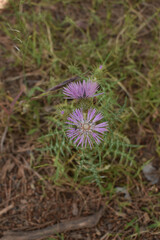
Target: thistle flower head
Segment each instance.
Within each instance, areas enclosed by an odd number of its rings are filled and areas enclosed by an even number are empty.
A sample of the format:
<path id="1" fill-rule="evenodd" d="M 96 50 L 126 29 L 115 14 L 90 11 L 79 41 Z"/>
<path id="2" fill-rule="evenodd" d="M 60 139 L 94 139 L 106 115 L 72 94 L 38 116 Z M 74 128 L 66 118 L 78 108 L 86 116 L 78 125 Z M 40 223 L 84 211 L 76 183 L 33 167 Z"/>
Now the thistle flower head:
<path id="1" fill-rule="evenodd" d="M 91 149 L 93 145 L 93 139 L 98 145 L 103 139 L 101 138 L 105 131 L 108 131 L 107 127 L 109 123 L 105 122 L 97 124 L 95 123 L 97 122 L 103 118 L 102 114 L 100 113 L 96 114 L 96 110 L 94 109 L 89 109 L 87 114 L 83 113 L 82 109 L 77 109 L 67 118 L 68 122 L 65 123 L 72 125 L 74 127 L 69 127 L 67 132 L 67 136 L 72 139 L 74 139 L 74 143 L 78 143 L 77 145 L 78 147 L 81 143 L 82 148 L 84 144 L 86 148 L 88 142 L 90 146 Z"/>
<path id="2" fill-rule="evenodd" d="M 66 87 L 63 88 L 63 92 L 67 99 L 73 99 L 88 98 L 93 97 L 99 95 L 94 93 L 98 90 L 99 86 L 97 82 L 94 82 L 90 80 L 87 81 L 87 83 L 84 79 L 83 82 L 80 82 L 80 81 L 76 83 L 75 82 L 71 83 Z"/>
<path id="3" fill-rule="evenodd" d="M 62 116 L 64 113 L 63 109 L 61 112 Z"/>

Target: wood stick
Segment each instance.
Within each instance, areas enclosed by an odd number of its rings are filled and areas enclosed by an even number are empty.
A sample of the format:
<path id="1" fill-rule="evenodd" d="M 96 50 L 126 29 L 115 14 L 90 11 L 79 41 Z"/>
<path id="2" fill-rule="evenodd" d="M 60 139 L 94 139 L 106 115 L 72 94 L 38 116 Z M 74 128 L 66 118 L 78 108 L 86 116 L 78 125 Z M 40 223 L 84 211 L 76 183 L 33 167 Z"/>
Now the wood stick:
<path id="1" fill-rule="evenodd" d="M 41 98 L 42 97 L 47 95 L 49 91 L 50 93 L 52 90 L 52 92 L 57 90 L 65 86 L 65 85 L 70 83 L 76 80 L 80 79 L 80 77 L 76 76 L 74 77 L 73 77 L 59 84 L 54 87 L 51 88 L 47 90 L 41 94 L 37 96 L 35 96 L 31 98 L 32 100 Z"/>
<path id="2" fill-rule="evenodd" d="M 53 91 L 57 90 L 61 88 L 67 84 L 79 79 L 81 78 L 77 76 L 76 76 L 74 77 L 73 77 L 63 82 L 58 85 L 47 90 L 46 92 Z"/>
<path id="3" fill-rule="evenodd" d="M 86 228 L 91 228 L 97 225 L 104 212 L 104 208 L 101 208 L 98 212 L 93 215 L 86 217 L 82 217 L 78 219 L 68 220 L 70 221 L 67 220 L 62 223 L 54 224 L 56 225 L 51 226 L 38 230 L 25 232 L 21 231 L 20 232 L 8 231 L 3 233 L 3 238 L 2 236 L 1 240 L 39 240 L 52 236 L 51 235 L 68 231 L 81 229 Z"/>

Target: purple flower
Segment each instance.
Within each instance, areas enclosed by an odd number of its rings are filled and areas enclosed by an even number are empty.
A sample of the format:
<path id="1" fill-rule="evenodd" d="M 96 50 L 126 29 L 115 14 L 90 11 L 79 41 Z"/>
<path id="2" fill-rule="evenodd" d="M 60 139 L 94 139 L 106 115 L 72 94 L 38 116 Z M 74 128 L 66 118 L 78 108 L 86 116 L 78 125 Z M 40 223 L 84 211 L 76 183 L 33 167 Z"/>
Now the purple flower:
<path id="1" fill-rule="evenodd" d="M 64 113 L 63 109 L 61 112 L 62 116 Z"/>
<path id="2" fill-rule="evenodd" d="M 99 86 L 97 82 L 94 82 L 90 80 L 87 81 L 87 83 L 84 79 L 83 82 L 71 83 L 66 87 L 63 88 L 63 92 L 67 97 L 65 98 L 69 99 L 73 99 L 88 98 L 96 96 L 102 94 L 96 94 L 94 93 L 98 90 Z"/>
<path id="3" fill-rule="evenodd" d="M 99 67 L 100 71 L 103 67 L 103 65 L 100 65 Z"/>
<path id="4" fill-rule="evenodd" d="M 101 113 L 96 114 L 96 110 L 94 109 L 90 109 L 89 108 L 88 113 L 84 113 L 83 114 L 82 109 L 77 109 L 66 119 L 70 122 L 65 122 L 68 124 L 73 125 L 73 127 L 69 127 L 67 132 L 67 136 L 72 139 L 74 139 L 74 143 L 78 143 L 77 146 L 81 145 L 83 147 L 84 143 L 86 148 L 88 142 L 90 146 L 91 149 L 93 145 L 92 140 L 94 140 L 98 145 L 103 139 L 101 138 L 105 131 L 109 131 L 108 130 L 107 128 L 108 124 L 107 122 L 100 123 L 96 125 L 96 122 L 102 119 L 103 117 Z"/>

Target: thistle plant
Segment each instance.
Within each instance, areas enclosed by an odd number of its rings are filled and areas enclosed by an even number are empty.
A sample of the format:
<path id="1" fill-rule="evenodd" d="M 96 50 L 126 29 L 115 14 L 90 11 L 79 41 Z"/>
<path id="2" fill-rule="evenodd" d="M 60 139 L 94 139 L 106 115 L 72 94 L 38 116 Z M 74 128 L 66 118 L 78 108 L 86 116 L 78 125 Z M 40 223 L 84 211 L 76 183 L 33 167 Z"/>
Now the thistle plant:
<path id="1" fill-rule="evenodd" d="M 71 113 L 67 119 L 69 121 L 65 123 L 73 126 L 71 127 L 69 126 L 67 131 L 67 135 L 72 141 L 74 138 L 74 144 L 78 143 L 77 144 L 77 146 L 81 145 L 86 147 L 88 142 L 90 147 L 91 149 L 93 145 L 93 141 L 95 141 L 97 145 L 98 144 L 103 140 L 102 135 L 109 129 L 107 128 L 108 124 L 109 123 L 105 122 L 97 124 L 96 123 L 100 121 L 103 117 L 101 113 L 96 113 L 96 109 L 91 108 L 87 109 L 82 107 L 79 109 L 77 108 Z M 94 82 L 89 79 L 88 81 L 83 80 L 83 82 L 74 83 L 70 83 L 67 87 L 64 87 L 63 92 L 67 97 L 64 98 L 68 99 L 75 99 L 80 101 L 84 99 L 87 101 L 89 99 L 102 94 L 104 93 L 101 93 L 95 94 L 99 87 L 98 83 Z M 88 108 L 87 102 L 86 101 L 85 104 Z"/>
<path id="2" fill-rule="evenodd" d="M 116 84 L 102 76 L 101 84 L 100 86 L 94 77 L 100 78 L 100 76 L 93 73 L 93 78 L 75 82 L 65 82 L 51 89 L 56 90 L 63 86 L 64 100 L 60 98 L 60 102 L 57 106 L 53 106 L 58 110 L 47 116 L 48 126 L 47 134 L 40 137 L 38 142 L 42 143 L 42 147 L 38 149 L 42 154 L 42 160 L 44 155 L 51 156 L 51 158 L 55 156 L 54 161 L 55 173 L 52 180 L 56 182 L 60 179 L 65 179 L 73 175 L 74 182 L 95 182 L 101 189 L 104 182 L 106 182 L 108 177 L 108 164 L 114 164 L 118 159 L 120 163 L 128 164 L 128 160 L 133 165 L 133 160 L 130 149 L 130 144 L 126 138 L 118 130 L 117 125 L 117 121 L 120 121 L 120 117 L 124 110 L 125 105 L 121 107 L 118 103 L 113 91 Z M 103 91 L 108 93 L 106 94 L 101 95 Z M 93 150 L 88 151 L 88 147 Z"/>

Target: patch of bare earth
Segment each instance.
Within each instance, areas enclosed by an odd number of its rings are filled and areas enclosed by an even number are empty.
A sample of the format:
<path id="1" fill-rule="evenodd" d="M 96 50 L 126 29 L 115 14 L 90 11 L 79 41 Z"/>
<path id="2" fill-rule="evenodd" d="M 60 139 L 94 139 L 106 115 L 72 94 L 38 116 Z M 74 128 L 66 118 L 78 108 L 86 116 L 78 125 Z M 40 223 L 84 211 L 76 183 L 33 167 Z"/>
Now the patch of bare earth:
<path id="1" fill-rule="evenodd" d="M 106 191 L 106 196 L 102 196 L 98 189 L 92 185 L 84 187 L 76 186 L 73 187 L 69 185 L 56 186 L 47 181 L 42 181 L 42 178 L 40 174 L 29 167 L 29 163 L 24 160 L 24 154 L 18 153 L 14 156 L 11 154 L 5 154 L 1 157 L 0 192 L 0 236 L 2 237 L 4 232 L 10 230 L 24 233 L 48 227 L 60 223 L 70 223 L 71 220 L 76 221 L 82 217 L 89 217 L 93 215 L 103 208 L 102 216 L 98 223 L 93 227 L 88 227 L 84 228 L 80 226 L 77 230 L 64 232 L 65 239 L 119 239 L 118 236 L 121 232 L 122 240 L 129 236 L 139 236 L 133 231 L 137 223 L 140 230 L 139 235 L 140 239 L 149 239 L 147 240 L 159 239 L 160 234 L 148 230 L 147 226 L 152 223 L 152 216 L 143 209 L 150 207 L 148 203 L 152 202 L 153 207 L 156 212 L 153 216 L 158 219 L 160 215 L 158 199 L 150 194 L 155 193 L 159 191 L 158 187 L 154 186 L 144 186 L 135 180 L 135 188 L 130 190 L 135 194 L 126 199 L 126 196 L 122 193 L 117 193 L 111 197 L 109 197 L 109 192 Z M 129 222 L 133 221 L 134 223 L 125 228 Z M 20 238 L 13 237 L 15 240 Z M 43 238 L 35 238 L 37 239 L 44 239 Z M 3 239 L 8 239 L 4 237 Z M 30 238 L 25 238 L 29 240 Z"/>

